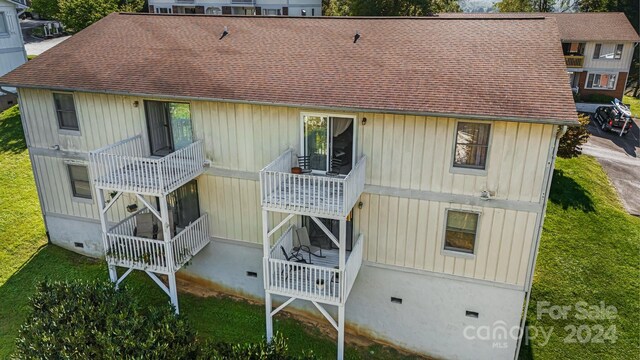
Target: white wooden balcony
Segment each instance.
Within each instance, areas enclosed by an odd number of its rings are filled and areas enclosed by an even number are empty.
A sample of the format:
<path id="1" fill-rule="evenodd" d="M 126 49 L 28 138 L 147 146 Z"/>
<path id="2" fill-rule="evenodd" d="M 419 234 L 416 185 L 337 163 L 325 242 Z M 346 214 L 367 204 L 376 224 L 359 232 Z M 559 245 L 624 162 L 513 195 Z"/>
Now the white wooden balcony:
<path id="1" fill-rule="evenodd" d="M 136 136 L 126 139 L 89 153 L 89 162 L 94 182 L 97 188 L 156 196 L 166 195 L 201 174 L 204 170 L 204 164 L 205 160 L 203 142 L 199 140 L 184 148 L 171 153 L 163 157 L 151 157 L 148 147 L 141 135 Z"/>
<path id="2" fill-rule="evenodd" d="M 294 174 L 290 172 L 292 167 L 297 166 L 293 150 L 289 149 L 260 171 L 261 199 L 262 206 L 265 210 L 285 212 L 336 219 L 344 218 L 348 215 L 363 191 L 365 180 L 366 157 L 362 156 L 347 175 L 331 176 L 320 174 Z"/>
<path id="3" fill-rule="evenodd" d="M 293 226 L 290 226 L 270 250 L 269 257 L 264 259 L 264 275 L 265 289 L 275 294 L 334 305 L 339 305 L 345 303 L 352 288 L 361 267 L 363 255 L 363 235 L 360 235 L 347 256 L 346 264 L 344 269 L 339 269 L 339 250 L 323 250 L 322 255 L 327 257 L 321 258 L 311 256 L 312 264 L 292 261 L 287 261 L 283 251 L 290 255 L 293 250 Z M 308 260 L 308 255 L 302 251 L 298 253 Z"/>
<path id="4" fill-rule="evenodd" d="M 210 242 L 208 222 L 208 218 L 206 213 L 193 222 L 167 241 L 140 237 L 135 236 L 136 222 L 136 214 L 149 210 L 144 209 L 133 214 L 114 226 L 104 235 L 106 247 L 105 252 L 106 259 L 109 264 L 119 266 L 158 273 L 167 274 L 177 271 Z"/>

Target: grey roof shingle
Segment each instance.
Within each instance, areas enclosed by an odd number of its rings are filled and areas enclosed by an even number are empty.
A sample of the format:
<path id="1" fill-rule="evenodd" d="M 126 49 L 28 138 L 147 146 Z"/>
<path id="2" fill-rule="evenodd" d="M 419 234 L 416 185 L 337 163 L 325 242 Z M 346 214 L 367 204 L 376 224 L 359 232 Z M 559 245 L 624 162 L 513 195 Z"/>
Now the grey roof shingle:
<path id="1" fill-rule="evenodd" d="M 195 15 L 112 14 L 0 79 L 0 85 L 195 98 L 359 110 L 451 115 L 487 118 L 497 117 L 568 124 L 576 124 L 576 114 L 554 19 L 534 18 L 511 20 L 459 20 L 432 18 L 333 18 L 247 17 Z M 229 28 L 229 36 L 218 40 L 225 26 Z M 357 30 L 362 37 L 354 45 L 353 38 Z"/>

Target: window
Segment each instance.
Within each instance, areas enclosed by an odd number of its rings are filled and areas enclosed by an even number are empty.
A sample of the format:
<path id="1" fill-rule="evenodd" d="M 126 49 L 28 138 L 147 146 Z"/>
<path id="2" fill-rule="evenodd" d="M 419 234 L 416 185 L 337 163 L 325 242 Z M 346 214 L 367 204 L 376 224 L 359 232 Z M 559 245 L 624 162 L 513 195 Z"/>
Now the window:
<path id="1" fill-rule="evenodd" d="M 451 210 L 447 210 L 444 246 L 444 250 L 458 252 L 466 254 L 474 254 L 479 214 L 472 212 Z"/>
<path id="2" fill-rule="evenodd" d="M 302 151 L 302 155 L 307 156 L 309 160 L 310 169 L 319 172 L 324 172 L 331 171 L 343 175 L 348 174 L 352 168 L 354 158 L 353 154 L 354 136 L 354 117 L 348 117 L 328 116 L 316 115 L 303 115 Z"/>
<path id="3" fill-rule="evenodd" d="M 587 83 L 585 87 L 587 89 L 599 89 L 612 90 L 616 88 L 617 74 L 605 73 L 589 73 L 587 79 Z"/>
<path id="4" fill-rule="evenodd" d="M 179 228 L 183 229 L 200 217 L 199 201 L 197 184 L 197 180 L 192 180 L 168 195 L 167 200 L 169 208 L 172 212 L 174 219 L 174 224 Z"/>
<path id="5" fill-rule="evenodd" d="M 621 59 L 624 46 L 624 44 L 618 44 L 617 43 L 616 48 L 614 55 L 614 59 Z"/>
<path id="6" fill-rule="evenodd" d="M 158 13 L 165 14 L 169 13 L 169 9 L 167 8 L 156 8 L 156 12 Z"/>
<path id="7" fill-rule="evenodd" d="M 593 59 L 599 59 L 600 57 L 600 55 L 602 44 L 596 44 L 595 47 L 593 57 Z"/>
<path id="8" fill-rule="evenodd" d="M 189 103 L 178 103 L 155 101 L 144 101 L 151 151 L 153 155 L 163 156 L 187 146 L 193 142 L 190 109 Z"/>
<path id="9" fill-rule="evenodd" d="M 467 168 L 485 170 L 489 143 L 490 124 L 486 124 L 463 122 L 458 122 L 456 135 L 454 161 L 453 166 L 460 168 Z"/>
<path id="10" fill-rule="evenodd" d="M 58 120 L 58 124 L 60 129 L 70 130 L 74 130 L 79 131 L 79 127 L 76 113 L 73 94 L 65 93 L 53 93 L 56 115 Z"/>
<path id="11" fill-rule="evenodd" d="M 624 46 L 624 44 L 596 44 L 594 50 L 593 59 L 604 60 L 611 60 L 615 59 L 617 60 L 621 59 Z"/>
<path id="12" fill-rule="evenodd" d="M 73 196 L 78 198 L 91 199 L 92 197 L 90 184 L 88 172 L 88 167 L 81 165 L 73 165 L 69 164 L 68 169 L 69 175 L 72 191 Z"/>
<path id="13" fill-rule="evenodd" d="M 0 35 L 7 35 L 9 31 L 8 32 L 8 27 L 7 20 L 5 12 L 0 12 Z"/>

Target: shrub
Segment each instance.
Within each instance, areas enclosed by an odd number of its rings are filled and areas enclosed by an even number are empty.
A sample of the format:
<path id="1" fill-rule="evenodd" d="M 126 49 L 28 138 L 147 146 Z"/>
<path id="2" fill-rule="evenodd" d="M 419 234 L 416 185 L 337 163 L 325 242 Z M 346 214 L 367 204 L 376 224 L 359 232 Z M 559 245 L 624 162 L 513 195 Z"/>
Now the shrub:
<path id="1" fill-rule="evenodd" d="M 607 104 L 614 100 L 614 97 L 608 96 L 609 95 L 597 94 L 588 94 L 586 95 L 580 95 L 580 101 L 590 103 L 598 103 Z"/>
<path id="2" fill-rule="evenodd" d="M 582 153 L 581 145 L 587 141 L 590 135 L 587 130 L 587 127 L 590 121 L 589 115 L 581 114 L 578 116 L 579 126 L 569 127 L 566 133 L 562 137 L 559 142 L 557 154 L 561 157 L 568 158 L 576 157 Z"/>
<path id="3" fill-rule="evenodd" d="M 202 343 L 184 317 L 176 315 L 171 305 L 146 308 L 140 305 L 126 288 L 115 289 L 111 282 L 53 282 L 43 281 L 37 285 L 36 294 L 30 299 L 31 313 L 20 330 L 14 359 L 152 359 L 228 359 L 269 360 L 314 359 L 313 355 L 304 353 L 300 356 L 287 355 L 286 339 L 277 334 L 269 345 L 265 341 L 255 344 Z"/>

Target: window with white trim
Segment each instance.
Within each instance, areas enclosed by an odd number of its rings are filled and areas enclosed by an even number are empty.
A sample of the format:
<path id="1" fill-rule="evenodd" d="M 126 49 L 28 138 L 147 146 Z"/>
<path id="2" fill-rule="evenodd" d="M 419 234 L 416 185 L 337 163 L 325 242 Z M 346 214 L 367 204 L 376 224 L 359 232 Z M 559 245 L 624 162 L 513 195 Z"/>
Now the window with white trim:
<path id="1" fill-rule="evenodd" d="M 9 33 L 7 20 L 5 12 L 0 12 L 0 35 L 6 35 Z"/>
<path id="2" fill-rule="evenodd" d="M 617 74 L 613 73 L 589 73 L 587 78 L 587 82 L 585 86 L 586 89 L 597 89 L 614 90 L 616 87 Z"/>
<path id="3" fill-rule="evenodd" d="M 490 124 L 485 124 L 470 122 L 458 122 L 456 133 L 454 158 L 453 167 L 477 169 L 481 170 L 485 170 L 489 144 Z"/>
<path id="4" fill-rule="evenodd" d="M 595 44 L 593 56 L 593 59 L 598 60 L 617 60 L 621 59 L 623 50 L 624 48 L 624 44 L 616 44 L 612 43 L 604 44 L 599 43 Z"/>
<path id="5" fill-rule="evenodd" d="M 445 236 L 443 250 L 457 252 L 465 254 L 475 254 L 475 248 L 478 224 L 479 214 L 474 212 L 447 209 Z"/>
<path id="6" fill-rule="evenodd" d="M 73 197 L 88 199 L 92 198 L 91 188 L 90 183 L 88 171 L 88 167 L 81 165 L 76 165 L 68 164 L 68 169 L 71 186 Z"/>
<path id="7" fill-rule="evenodd" d="M 219 7 L 208 7 L 206 10 L 206 14 L 217 15 L 221 15 L 222 13 L 222 9 Z"/>
<path id="8" fill-rule="evenodd" d="M 54 104 L 59 128 L 63 130 L 72 130 L 79 131 L 79 126 L 75 106 L 73 94 L 67 93 L 53 93 Z"/>

